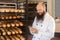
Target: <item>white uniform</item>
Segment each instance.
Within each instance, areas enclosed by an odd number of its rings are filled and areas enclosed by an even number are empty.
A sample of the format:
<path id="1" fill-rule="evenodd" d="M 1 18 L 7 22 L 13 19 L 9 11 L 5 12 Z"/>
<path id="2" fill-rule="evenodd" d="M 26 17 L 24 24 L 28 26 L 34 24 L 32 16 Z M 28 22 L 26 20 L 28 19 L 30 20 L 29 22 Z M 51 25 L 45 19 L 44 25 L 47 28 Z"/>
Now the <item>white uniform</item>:
<path id="1" fill-rule="evenodd" d="M 32 27 L 37 29 L 38 31 L 38 33 L 33 33 L 30 31 L 33 36 L 32 40 L 49 40 L 54 37 L 55 27 L 55 22 L 53 18 L 52 19 L 52 15 L 51 17 L 47 12 L 44 17 L 44 19 L 42 23 L 40 22 L 42 21 L 37 22 L 36 20 L 36 16 L 32 25 Z"/>

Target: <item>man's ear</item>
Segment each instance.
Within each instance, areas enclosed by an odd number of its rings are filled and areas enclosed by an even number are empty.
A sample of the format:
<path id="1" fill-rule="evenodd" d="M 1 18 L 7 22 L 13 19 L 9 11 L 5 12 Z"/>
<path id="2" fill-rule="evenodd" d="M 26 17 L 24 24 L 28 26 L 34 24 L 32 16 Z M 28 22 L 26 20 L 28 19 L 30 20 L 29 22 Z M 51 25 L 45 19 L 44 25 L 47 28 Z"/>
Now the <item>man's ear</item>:
<path id="1" fill-rule="evenodd" d="M 43 10 L 46 11 L 46 7 L 44 5 Z"/>

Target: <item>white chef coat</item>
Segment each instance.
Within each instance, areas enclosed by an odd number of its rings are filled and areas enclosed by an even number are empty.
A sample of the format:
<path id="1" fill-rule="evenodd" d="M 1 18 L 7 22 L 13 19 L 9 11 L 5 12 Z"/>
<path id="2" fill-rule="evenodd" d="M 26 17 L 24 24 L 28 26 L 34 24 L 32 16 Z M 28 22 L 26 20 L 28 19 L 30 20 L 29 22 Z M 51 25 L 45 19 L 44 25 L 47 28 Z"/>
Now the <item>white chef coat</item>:
<path id="1" fill-rule="evenodd" d="M 38 23 L 36 20 L 36 16 L 32 25 L 32 27 L 37 29 L 38 31 L 38 33 L 33 33 L 30 31 L 33 36 L 32 40 L 49 40 L 54 37 L 55 27 L 55 22 L 53 18 L 52 19 L 52 15 L 51 17 L 47 12 L 44 17 L 44 18 L 43 22 L 39 21 Z"/>

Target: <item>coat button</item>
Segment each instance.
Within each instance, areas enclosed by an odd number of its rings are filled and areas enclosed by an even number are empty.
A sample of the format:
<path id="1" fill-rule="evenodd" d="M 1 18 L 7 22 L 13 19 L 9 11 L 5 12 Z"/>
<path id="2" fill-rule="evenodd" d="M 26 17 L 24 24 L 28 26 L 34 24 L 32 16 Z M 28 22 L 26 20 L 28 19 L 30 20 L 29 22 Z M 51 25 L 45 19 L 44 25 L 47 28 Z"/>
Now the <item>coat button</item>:
<path id="1" fill-rule="evenodd" d="M 40 38 L 37 39 L 40 40 Z"/>
<path id="2" fill-rule="evenodd" d="M 43 26 L 42 24 L 41 27 Z"/>
<path id="3" fill-rule="evenodd" d="M 38 25 L 37 23 L 36 25 Z"/>

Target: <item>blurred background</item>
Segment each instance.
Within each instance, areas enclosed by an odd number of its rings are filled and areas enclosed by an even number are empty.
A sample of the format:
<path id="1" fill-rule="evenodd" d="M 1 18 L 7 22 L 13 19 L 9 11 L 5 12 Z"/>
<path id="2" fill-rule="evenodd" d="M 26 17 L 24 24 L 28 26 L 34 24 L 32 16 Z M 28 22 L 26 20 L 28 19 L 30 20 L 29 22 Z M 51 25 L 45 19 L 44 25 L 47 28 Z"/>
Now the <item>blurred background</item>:
<path id="1" fill-rule="evenodd" d="M 0 0 L 0 40 L 18 40 L 16 39 L 21 40 L 31 40 L 31 36 L 32 37 L 30 33 L 29 32 L 28 26 L 31 25 L 32 25 L 35 15 L 36 9 L 35 8 L 38 2 L 39 3 L 41 1 L 45 2 L 46 4 L 47 9 L 46 9 L 48 13 L 49 11 L 49 13 L 55 20 L 56 26 L 55 33 L 55 37 L 51 40 L 60 40 L 60 0 Z"/>

